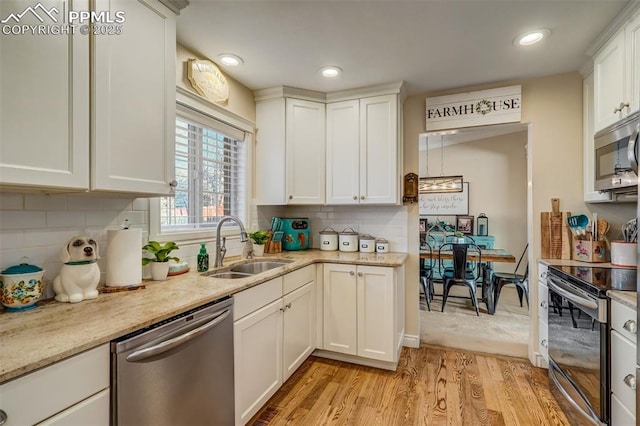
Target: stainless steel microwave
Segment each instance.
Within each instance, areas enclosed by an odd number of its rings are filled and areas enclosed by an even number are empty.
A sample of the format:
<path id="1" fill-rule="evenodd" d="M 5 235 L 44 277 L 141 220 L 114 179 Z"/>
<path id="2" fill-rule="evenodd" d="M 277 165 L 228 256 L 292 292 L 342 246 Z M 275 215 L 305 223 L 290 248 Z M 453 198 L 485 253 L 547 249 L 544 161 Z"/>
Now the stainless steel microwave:
<path id="1" fill-rule="evenodd" d="M 595 159 L 595 189 L 599 191 L 608 191 L 618 193 L 629 193 L 637 191 L 638 181 L 638 138 L 640 127 L 640 112 L 636 112 L 630 116 L 598 132 L 594 137 Z"/>

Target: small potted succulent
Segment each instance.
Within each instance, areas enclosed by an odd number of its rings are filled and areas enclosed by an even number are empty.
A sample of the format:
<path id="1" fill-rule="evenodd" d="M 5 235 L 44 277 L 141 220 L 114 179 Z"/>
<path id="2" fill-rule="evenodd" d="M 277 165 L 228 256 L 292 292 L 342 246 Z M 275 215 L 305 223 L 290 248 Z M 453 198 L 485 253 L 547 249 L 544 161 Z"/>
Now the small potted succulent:
<path id="1" fill-rule="evenodd" d="M 264 256 L 264 250 L 265 246 L 264 246 L 269 239 L 269 234 L 267 231 L 260 230 L 248 234 L 253 243 L 253 250 L 255 256 Z"/>
<path id="2" fill-rule="evenodd" d="M 454 242 L 460 244 L 464 244 L 466 241 L 465 237 L 463 233 L 459 231 L 455 231 L 454 236 Z"/>
<path id="3" fill-rule="evenodd" d="M 144 266 L 151 263 L 151 275 L 153 280 L 163 280 L 167 277 L 169 269 L 169 260 L 173 260 L 178 263 L 181 260 L 177 257 L 169 255 L 174 250 L 180 249 L 176 243 L 171 241 L 161 244 L 156 241 L 150 241 L 142 247 L 142 249 L 154 255 L 154 258 L 142 257 L 142 264 Z"/>

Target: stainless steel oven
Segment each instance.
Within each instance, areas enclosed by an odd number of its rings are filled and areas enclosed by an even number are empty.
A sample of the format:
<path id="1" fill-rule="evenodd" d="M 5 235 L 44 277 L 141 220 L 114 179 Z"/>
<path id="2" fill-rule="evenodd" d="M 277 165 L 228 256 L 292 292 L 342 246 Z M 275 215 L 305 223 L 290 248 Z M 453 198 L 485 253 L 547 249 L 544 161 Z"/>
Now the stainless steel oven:
<path id="1" fill-rule="evenodd" d="M 609 301 L 606 294 L 608 290 L 634 291 L 636 287 L 636 268 L 607 268 L 599 266 L 565 266 L 549 266 L 547 277 L 549 293 L 548 333 L 549 373 L 552 392 L 572 423 L 576 425 L 598 425 L 609 424 L 610 414 L 610 345 L 608 325 L 609 317 Z"/>
<path id="2" fill-rule="evenodd" d="M 610 191 L 618 193 L 637 193 L 638 177 L 638 138 L 640 127 L 640 111 L 615 124 L 600 131 L 594 136 L 595 160 L 595 189 L 601 191 Z"/>

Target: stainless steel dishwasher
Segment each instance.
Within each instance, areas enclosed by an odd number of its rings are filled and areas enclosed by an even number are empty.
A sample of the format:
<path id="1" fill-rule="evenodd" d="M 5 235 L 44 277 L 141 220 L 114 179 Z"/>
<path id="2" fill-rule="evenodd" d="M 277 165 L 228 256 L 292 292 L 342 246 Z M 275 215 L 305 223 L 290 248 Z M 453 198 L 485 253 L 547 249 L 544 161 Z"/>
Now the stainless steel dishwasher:
<path id="1" fill-rule="evenodd" d="M 119 426 L 172 425 L 234 425 L 234 417 L 233 302 L 230 297 L 184 313 L 125 336 L 111 342 L 111 423 Z"/>

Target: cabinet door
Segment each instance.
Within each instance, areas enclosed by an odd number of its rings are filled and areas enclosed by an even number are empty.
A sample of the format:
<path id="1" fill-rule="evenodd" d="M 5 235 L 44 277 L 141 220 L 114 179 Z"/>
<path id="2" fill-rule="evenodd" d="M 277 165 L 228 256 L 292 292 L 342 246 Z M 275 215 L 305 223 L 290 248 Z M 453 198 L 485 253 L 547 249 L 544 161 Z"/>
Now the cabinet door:
<path id="1" fill-rule="evenodd" d="M 359 135 L 360 130 L 359 113 L 360 102 L 355 100 L 327 104 L 327 157 L 326 180 L 326 204 L 359 204 L 359 163 L 360 159 L 359 146 L 360 142 Z"/>
<path id="2" fill-rule="evenodd" d="M 325 105 L 322 103 L 286 98 L 286 175 L 287 203 L 292 204 L 325 204 Z"/>
<path id="3" fill-rule="evenodd" d="M 315 348 L 315 332 L 316 326 L 315 303 L 315 282 L 310 282 L 302 287 L 286 295 L 283 299 L 284 304 L 283 325 L 283 361 L 284 365 L 283 374 L 283 382 L 287 380 L 312 352 Z"/>
<path id="4" fill-rule="evenodd" d="M 624 31 L 619 31 L 594 58 L 594 131 L 596 132 L 619 120 L 623 116 L 618 112 L 613 111 L 623 102 L 624 94 L 624 84 L 625 80 L 624 75 L 624 57 L 625 53 L 624 48 Z"/>
<path id="5" fill-rule="evenodd" d="M 65 188 L 85 190 L 89 187 L 89 37 L 78 33 L 73 35 L 4 35 L 0 37 L 0 142 L 0 185 L 10 185 Z M 62 13 L 67 5 L 75 10 L 88 10 L 88 1 L 74 1 L 70 2 L 45 0 L 40 2 L 47 11 L 53 8 Z M 0 6 L 0 17 L 23 12 L 30 3 L 18 1 L 1 1 Z M 37 25 L 42 23 L 31 14 L 27 14 L 19 23 Z"/>
<path id="6" fill-rule="evenodd" d="M 360 203 L 369 204 L 397 204 L 399 183 L 398 168 L 398 128 L 397 117 L 398 113 L 397 94 L 360 99 Z"/>
<path id="7" fill-rule="evenodd" d="M 155 0 L 97 0 L 96 10 L 114 13 L 119 10 L 125 11 L 126 15 L 122 33 L 118 35 L 101 35 L 93 37 L 92 52 L 93 59 L 92 112 L 91 189 L 147 194 L 167 195 L 173 193 L 169 184 L 174 178 L 175 110 L 175 63 L 176 41 L 175 14 Z"/>
<path id="8" fill-rule="evenodd" d="M 395 299 L 395 292 L 393 268 L 379 267 L 357 266 L 357 339 L 358 345 L 357 356 L 392 362 L 395 354 L 394 341 L 395 331 L 394 327 Z"/>
<path id="9" fill-rule="evenodd" d="M 286 160 L 285 151 L 285 98 L 279 98 L 256 103 L 256 121 L 257 125 L 256 140 L 256 167 L 256 204 L 261 205 L 286 205 L 285 187 L 286 183 L 284 164 Z"/>
<path id="10" fill-rule="evenodd" d="M 611 193 L 601 193 L 595 190 L 595 170 L 594 135 L 594 78 L 592 72 L 583 81 L 583 190 L 584 202 L 606 202 L 611 201 Z"/>
<path id="11" fill-rule="evenodd" d="M 626 53 L 625 73 L 626 73 L 626 91 L 629 103 L 628 114 L 640 110 L 640 13 L 625 26 L 626 35 L 625 39 Z"/>
<path id="12" fill-rule="evenodd" d="M 323 278 L 323 322 L 324 326 L 323 349 L 353 355 L 357 355 L 357 298 L 356 267 L 352 265 L 325 264 Z"/>
<path id="13" fill-rule="evenodd" d="M 635 388 L 636 380 L 636 346 L 613 329 L 611 332 L 611 390 L 630 411 L 636 413 L 636 392 Z"/>
<path id="14" fill-rule="evenodd" d="M 282 383 L 282 298 L 234 322 L 234 371 L 236 424 L 246 424 L 278 389 Z"/>

